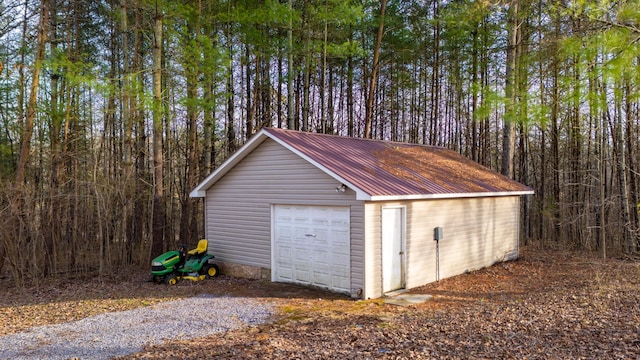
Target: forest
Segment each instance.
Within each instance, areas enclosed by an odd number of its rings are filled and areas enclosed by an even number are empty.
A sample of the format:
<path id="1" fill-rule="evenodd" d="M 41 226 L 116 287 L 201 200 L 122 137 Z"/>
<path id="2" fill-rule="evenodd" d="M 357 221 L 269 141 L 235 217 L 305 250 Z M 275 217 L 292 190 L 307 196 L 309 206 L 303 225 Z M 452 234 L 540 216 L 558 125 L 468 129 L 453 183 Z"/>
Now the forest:
<path id="1" fill-rule="evenodd" d="M 0 8 L 0 271 L 9 273 L 17 284 L 73 272 L 103 274 L 120 266 L 148 266 L 149 258 L 180 243 L 194 244 L 203 234 L 202 200 L 189 198 L 189 191 L 264 126 L 448 147 L 534 189 L 536 194 L 522 199 L 522 243 L 551 248 L 581 249 L 634 257 L 640 244 L 640 118 L 640 3 L 635 0 L 530 1 L 514 0 L 377 0 L 2 0 Z"/>

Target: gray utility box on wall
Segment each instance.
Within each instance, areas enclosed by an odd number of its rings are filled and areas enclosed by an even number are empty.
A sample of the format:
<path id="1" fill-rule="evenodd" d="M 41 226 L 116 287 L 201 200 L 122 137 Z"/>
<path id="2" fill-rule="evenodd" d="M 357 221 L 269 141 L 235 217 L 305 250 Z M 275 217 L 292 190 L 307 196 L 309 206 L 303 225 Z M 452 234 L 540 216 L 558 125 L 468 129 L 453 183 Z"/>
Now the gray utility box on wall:
<path id="1" fill-rule="evenodd" d="M 442 240 L 443 238 L 443 227 L 435 227 L 434 230 L 434 240 L 437 241 Z"/>

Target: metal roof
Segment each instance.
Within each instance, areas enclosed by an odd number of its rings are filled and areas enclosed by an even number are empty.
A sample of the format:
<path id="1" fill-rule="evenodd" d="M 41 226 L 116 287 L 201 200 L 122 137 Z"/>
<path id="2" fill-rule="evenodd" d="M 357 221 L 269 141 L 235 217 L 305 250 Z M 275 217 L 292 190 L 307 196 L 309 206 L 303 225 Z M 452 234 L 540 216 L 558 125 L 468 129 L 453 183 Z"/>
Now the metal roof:
<path id="1" fill-rule="evenodd" d="M 266 139 L 270 138 L 297 154 L 356 192 L 357 198 L 361 200 L 380 200 L 496 196 L 533 194 L 532 189 L 481 165 L 453 151 L 440 147 L 330 135 L 272 128 L 264 128 L 231 158 L 192 191 L 191 196 L 198 197 L 204 196 L 206 189 L 246 155 Z"/>

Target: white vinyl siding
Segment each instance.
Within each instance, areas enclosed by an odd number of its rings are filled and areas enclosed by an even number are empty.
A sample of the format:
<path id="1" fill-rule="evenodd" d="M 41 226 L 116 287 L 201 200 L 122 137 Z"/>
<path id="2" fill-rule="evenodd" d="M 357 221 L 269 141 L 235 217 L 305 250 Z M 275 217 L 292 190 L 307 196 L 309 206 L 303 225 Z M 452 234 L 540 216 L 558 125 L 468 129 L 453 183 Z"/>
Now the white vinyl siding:
<path id="1" fill-rule="evenodd" d="M 211 251 L 218 260 L 264 268 L 271 268 L 271 205 L 348 206 L 350 210 L 351 260 L 351 288 L 356 289 L 364 287 L 363 214 L 363 202 L 355 200 L 355 192 L 349 189 L 345 192 L 337 192 L 338 182 L 314 166 L 268 138 L 217 182 L 207 190 L 205 200 L 206 222 L 206 236 L 209 241 Z"/>
<path id="2" fill-rule="evenodd" d="M 436 243 L 433 236 L 433 228 L 440 226 L 444 228 L 444 237 L 440 242 L 440 279 L 489 266 L 497 262 L 514 259 L 518 256 L 519 196 L 499 197 L 447 199 L 398 202 L 368 203 L 364 206 L 367 222 L 366 240 L 367 264 L 367 285 L 365 293 L 366 297 L 375 297 L 382 296 L 381 278 L 381 235 L 380 230 L 381 212 L 382 206 L 406 206 L 406 288 L 418 287 L 436 280 Z"/>

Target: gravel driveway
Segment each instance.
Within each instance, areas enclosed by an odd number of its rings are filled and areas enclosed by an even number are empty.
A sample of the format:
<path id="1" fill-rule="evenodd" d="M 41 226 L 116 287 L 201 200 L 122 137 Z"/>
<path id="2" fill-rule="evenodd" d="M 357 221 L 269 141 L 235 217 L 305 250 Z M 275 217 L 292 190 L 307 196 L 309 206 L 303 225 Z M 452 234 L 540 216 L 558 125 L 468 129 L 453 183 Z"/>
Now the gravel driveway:
<path id="1" fill-rule="evenodd" d="M 167 340 L 185 340 L 267 322 L 274 313 L 274 305 L 263 300 L 241 297 L 219 297 L 208 295 L 157 304 L 152 306 L 125 311 L 107 313 L 63 324 L 36 327 L 20 333 L 0 337 L 0 359 L 67 359 L 71 358 L 92 359 L 105 359 L 139 352 L 144 346 L 161 343 Z"/>

